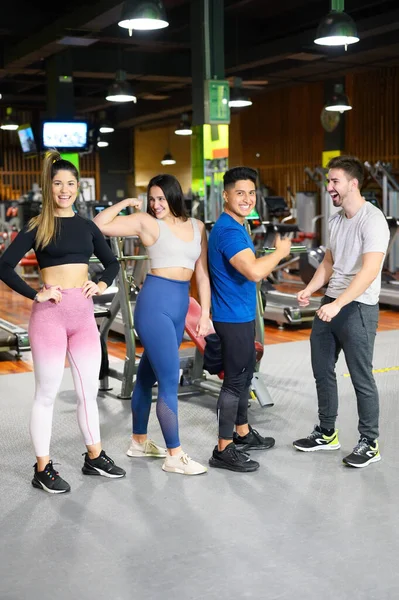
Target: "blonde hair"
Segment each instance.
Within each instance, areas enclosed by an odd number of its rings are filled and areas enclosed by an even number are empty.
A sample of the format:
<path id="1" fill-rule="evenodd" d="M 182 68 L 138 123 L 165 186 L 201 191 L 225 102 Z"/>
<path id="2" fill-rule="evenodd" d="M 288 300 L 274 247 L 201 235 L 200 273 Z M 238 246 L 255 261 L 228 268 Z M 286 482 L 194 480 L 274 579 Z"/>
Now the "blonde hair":
<path id="1" fill-rule="evenodd" d="M 28 232 L 37 227 L 35 240 L 37 248 L 45 248 L 50 242 L 55 240 L 59 231 L 59 222 L 55 218 L 55 212 L 56 206 L 53 195 L 52 186 L 52 181 L 57 172 L 61 170 L 65 170 L 70 171 L 77 180 L 79 180 L 79 174 L 76 168 L 71 162 L 62 159 L 60 153 L 54 149 L 46 153 L 44 160 L 41 178 L 42 196 L 42 210 L 40 214 L 29 221 L 28 226 Z"/>

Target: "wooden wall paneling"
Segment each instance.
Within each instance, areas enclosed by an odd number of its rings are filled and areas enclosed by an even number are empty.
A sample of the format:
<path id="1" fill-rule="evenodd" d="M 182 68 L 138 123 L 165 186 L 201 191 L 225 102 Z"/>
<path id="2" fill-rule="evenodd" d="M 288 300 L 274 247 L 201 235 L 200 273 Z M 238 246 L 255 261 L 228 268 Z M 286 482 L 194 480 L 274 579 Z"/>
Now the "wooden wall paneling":
<path id="1" fill-rule="evenodd" d="M 352 102 L 353 108 L 346 116 L 346 151 L 357 156 L 364 161 L 376 162 L 378 160 L 391 163 L 394 169 L 399 169 L 399 151 L 398 132 L 399 120 L 398 114 L 399 106 L 399 67 L 394 67 L 377 69 L 366 72 L 351 74 L 346 77 L 346 90 Z"/>
<path id="2" fill-rule="evenodd" d="M 138 193 L 145 191 L 148 183 L 151 178 L 160 173 L 168 173 L 174 175 L 179 181 L 185 194 L 191 187 L 191 143 L 190 136 L 179 136 L 174 133 L 175 125 L 167 126 L 154 129 L 145 129 L 135 128 L 134 136 L 135 152 L 135 181 Z M 161 159 L 169 149 L 176 161 L 175 165 L 164 166 L 160 164 Z"/>
<path id="3" fill-rule="evenodd" d="M 286 188 L 290 187 L 293 194 L 299 191 L 307 191 L 316 189 L 313 183 L 309 182 L 304 172 L 305 166 L 313 167 L 320 164 L 324 140 L 324 133 L 320 121 L 320 115 L 323 104 L 324 89 L 322 84 L 311 84 L 267 92 L 257 97 L 251 109 L 241 113 L 241 131 L 243 151 L 243 160 L 246 165 L 259 169 L 263 183 L 271 187 L 274 194 L 282 195 L 290 202 L 290 196 Z"/>

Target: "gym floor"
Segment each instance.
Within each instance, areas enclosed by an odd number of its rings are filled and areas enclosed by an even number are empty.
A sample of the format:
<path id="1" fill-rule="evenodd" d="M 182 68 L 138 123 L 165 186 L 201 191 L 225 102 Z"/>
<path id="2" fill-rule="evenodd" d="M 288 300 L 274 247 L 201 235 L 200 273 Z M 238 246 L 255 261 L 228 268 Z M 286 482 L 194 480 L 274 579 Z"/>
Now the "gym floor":
<path id="1" fill-rule="evenodd" d="M 55 408 L 52 453 L 60 471 L 73 487 L 70 494 L 55 497 L 39 492 L 30 485 L 33 461 L 28 425 L 34 382 L 30 359 L 0 361 L 1 434 L 2 478 L 1 484 L 0 593 L 1 600 L 70 600 L 127 600 L 142 596 L 152 600 L 218 600 L 222 596 L 279 600 L 320 600 L 396 600 L 399 596 L 399 581 L 392 558 L 399 555 L 397 520 L 396 432 L 399 415 L 397 392 L 399 385 L 399 312 L 382 311 L 374 363 L 381 400 L 381 462 L 362 470 L 343 467 L 342 459 L 357 441 L 356 401 L 343 357 L 336 365 L 340 392 L 339 433 L 342 449 L 336 452 L 303 454 L 292 449 L 292 440 L 309 434 L 317 418 L 315 390 L 310 364 L 309 329 L 280 331 L 266 326 L 266 342 L 275 346 L 266 348 L 261 367 L 276 405 L 262 410 L 256 403 L 250 407 L 250 421 L 261 433 L 275 436 L 277 447 L 258 456 L 262 468 L 251 475 L 210 469 L 206 475 L 191 478 L 162 472 L 160 460 L 130 459 L 125 455 L 130 433 L 130 403 L 116 399 L 118 381 L 113 392 L 99 397 L 103 443 L 107 452 L 127 471 L 127 478 L 118 481 L 85 477 L 81 472 L 83 447 L 76 421 L 72 374 L 67 368 Z M 181 400 L 179 408 L 183 447 L 193 458 L 207 463 L 216 439 L 215 397 L 194 395 Z M 4 319 L 26 325 L 30 302 L 0 287 L 0 304 Z M 122 366 L 123 349 L 119 341 L 111 347 L 114 364 Z M 150 422 L 150 434 L 158 443 L 162 440 L 154 410 Z M 7 364 L 20 364 L 13 372 Z"/>

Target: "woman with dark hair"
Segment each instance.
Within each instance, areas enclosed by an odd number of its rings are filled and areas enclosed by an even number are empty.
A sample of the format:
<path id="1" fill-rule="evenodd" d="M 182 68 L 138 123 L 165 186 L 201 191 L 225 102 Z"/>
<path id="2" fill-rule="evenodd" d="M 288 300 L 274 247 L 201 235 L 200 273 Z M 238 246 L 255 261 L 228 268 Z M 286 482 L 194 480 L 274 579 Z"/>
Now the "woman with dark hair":
<path id="1" fill-rule="evenodd" d="M 138 213 L 126 216 L 116 216 L 126 206 L 141 207 L 141 202 L 136 199 L 124 200 L 106 209 L 96 216 L 95 222 L 103 233 L 110 236 L 139 236 L 149 255 L 151 267 L 138 296 L 135 308 L 135 326 L 145 350 L 139 365 L 132 401 L 133 434 L 127 454 L 132 457 L 148 456 L 165 458 L 162 468 L 166 471 L 189 475 L 196 475 L 206 472 L 206 468 L 190 458 L 182 449 L 180 444 L 177 411 L 178 401 L 177 396 L 180 366 L 178 350 L 183 337 L 186 313 L 188 308 L 190 279 L 195 272 L 202 310 L 202 314 L 197 326 L 197 335 L 205 335 L 209 328 L 210 288 L 207 264 L 207 240 L 203 223 L 187 216 L 181 186 L 173 175 L 158 175 L 149 182 L 147 193 L 148 206 L 147 213 Z M 168 451 L 146 437 L 151 406 L 152 388 L 157 381 L 158 385 L 157 414 Z"/>
<path id="2" fill-rule="evenodd" d="M 54 402 L 63 376 L 66 355 L 70 364 L 78 399 L 77 408 L 77 420 L 87 448 L 82 472 L 88 475 L 100 475 L 111 478 L 119 478 L 125 476 L 125 471 L 114 464 L 101 447 L 97 400 L 98 380 L 101 358 L 100 340 L 94 316 L 92 296 L 102 293 L 113 281 L 118 271 L 118 263 L 98 228 L 94 223 L 75 214 L 72 207 L 78 193 L 79 181 L 78 171 L 72 163 L 62 159 L 58 152 L 52 151 L 45 155 L 42 176 L 42 213 L 30 220 L 0 259 L 0 278 L 13 290 L 34 301 L 29 324 L 29 336 L 34 366 L 36 387 L 30 422 L 30 431 L 37 460 L 34 469 L 33 486 L 50 493 L 57 494 L 71 491 L 69 484 L 59 476 L 50 459 L 50 443 Z M 21 258 L 34 247 L 45 286 L 38 292 L 30 286 L 13 271 Z M 98 285 L 88 279 L 88 263 L 93 252 L 105 267 Z"/>

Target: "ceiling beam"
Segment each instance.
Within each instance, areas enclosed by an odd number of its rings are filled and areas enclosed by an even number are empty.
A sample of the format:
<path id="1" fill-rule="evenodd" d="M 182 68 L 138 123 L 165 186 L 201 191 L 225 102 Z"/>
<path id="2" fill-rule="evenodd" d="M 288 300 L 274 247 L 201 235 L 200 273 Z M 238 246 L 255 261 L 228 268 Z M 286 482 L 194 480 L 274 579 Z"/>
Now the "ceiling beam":
<path id="1" fill-rule="evenodd" d="M 261 66 L 280 62 L 294 53 L 304 49 L 310 52 L 332 56 L 346 55 L 345 48 L 330 49 L 313 44 L 316 29 L 312 28 L 287 37 L 283 34 L 281 38 L 259 44 L 254 44 L 241 47 L 237 58 L 237 52 L 232 52 L 226 56 L 226 75 L 230 75 Z M 369 49 L 369 47 L 378 44 L 376 37 L 382 35 L 389 38 L 394 37 L 399 29 L 399 8 L 390 12 L 358 21 L 357 25 L 361 41 L 351 46 L 348 52 L 356 54 Z"/>
<path id="2" fill-rule="evenodd" d="M 140 53 L 128 53 L 124 52 L 120 53 L 117 47 L 112 46 L 107 48 L 99 45 L 83 49 L 72 48 L 72 62 L 74 70 L 95 73 L 109 73 L 111 79 L 113 79 L 117 69 L 124 69 L 133 79 L 142 75 L 161 75 L 171 77 L 191 77 L 191 70 L 190 53 L 187 51 L 181 51 L 170 53 L 156 54 L 143 51 Z"/>
<path id="3" fill-rule="evenodd" d="M 28 37 L 23 41 L 13 46 L 6 47 L 4 53 L 4 69 L 15 67 L 27 66 L 38 60 L 45 58 L 51 54 L 62 51 L 66 48 L 56 43 L 57 39 L 61 38 L 70 31 L 82 30 L 87 29 L 88 31 L 99 30 L 113 24 L 118 20 L 123 4 L 120 0 L 100 0 L 89 4 L 83 3 L 82 7 L 78 10 L 73 10 L 50 25 L 35 34 Z"/>

